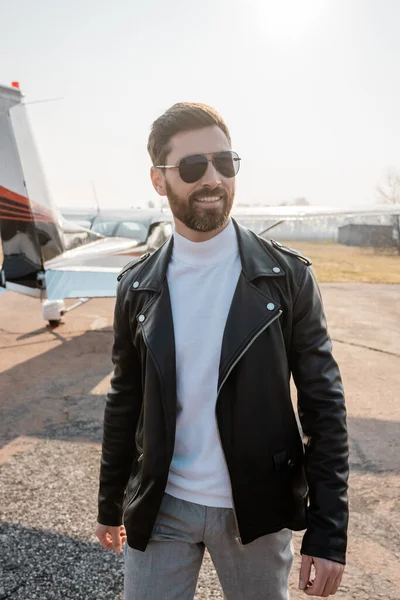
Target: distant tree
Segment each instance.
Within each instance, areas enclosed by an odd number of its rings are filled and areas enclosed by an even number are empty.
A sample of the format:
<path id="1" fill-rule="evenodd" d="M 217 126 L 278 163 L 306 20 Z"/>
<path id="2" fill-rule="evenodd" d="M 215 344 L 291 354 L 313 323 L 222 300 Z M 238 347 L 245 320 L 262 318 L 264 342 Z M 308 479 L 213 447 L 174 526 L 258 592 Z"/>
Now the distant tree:
<path id="1" fill-rule="evenodd" d="M 296 198 L 293 202 L 293 205 L 298 206 L 306 206 L 310 205 L 309 201 L 304 197 L 298 197 L 300 198 Z"/>
<path id="2" fill-rule="evenodd" d="M 291 201 L 284 201 L 279 204 L 279 206 L 306 206 L 311 204 L 308 201 L 305 197 L 298 197 Z"/>
<path id="3" fill-rule="evenodd" d="M 378 201 L 385 204 L 396 204 L 400 205 L 400 173 L 393 168 L 388 169 L 386 177 L 383 183 L 377 187 Z M 391 219 L 396 233 L 396 243 L 398 252 L 400 256 L 400 215 L 392 215 Z"/>

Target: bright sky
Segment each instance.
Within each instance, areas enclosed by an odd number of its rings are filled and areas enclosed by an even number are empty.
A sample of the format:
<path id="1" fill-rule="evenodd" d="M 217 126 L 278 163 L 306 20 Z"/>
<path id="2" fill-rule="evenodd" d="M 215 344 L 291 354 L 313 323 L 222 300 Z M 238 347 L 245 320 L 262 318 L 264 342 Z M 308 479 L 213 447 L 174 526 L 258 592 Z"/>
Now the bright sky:
<path id="1" fill-rule="evenodd" d="M 396 0 L 157 0 L 115 0 L 108 2 L 97 0 L 0 0 L 2 32 L 0 39 L 0 82 L 7 84 L 17 79 L 28 101 L 62 97 L 60 101 L 30 105 L 29 114 L 51 192 L 56 203 L 64 206 L 93 205 L 92 180 L 102 207 L 140 205 L 157 198 L 148 178 L 150 163 L 146 147 L 151 122 L 176 101 L 188 100 L 205 102 L 217 108 L 227 122 L 233 138 L 233 148 L 242 156 L 242 167 L 237 179 L 237 202 L 273 204 L 303 196 L 314 204 L 353 205 L 376 202 L 375 187 L 390 166 L 400 168 L 400 2 Z"/>

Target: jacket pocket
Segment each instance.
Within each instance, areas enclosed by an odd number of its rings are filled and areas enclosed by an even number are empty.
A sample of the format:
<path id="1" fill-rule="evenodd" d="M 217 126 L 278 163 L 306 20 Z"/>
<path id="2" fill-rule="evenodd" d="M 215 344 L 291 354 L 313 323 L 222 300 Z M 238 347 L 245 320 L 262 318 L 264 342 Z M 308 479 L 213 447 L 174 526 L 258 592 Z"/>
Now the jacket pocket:
<path id="1" fill-rule="evenodd" d="M 122 518 L 122 522 L 124 522 L 124 520 L 126 512 L 133 503 L 137 498 L 139 494 L 141 488 L 141 484 L 140 481 L 136 489 L 131 496 L 127 501 L 124 508 Z"/>
<path id="2" fill-rule="evenodd" d="M 141 464 L 143 460 L 143 453 L 137 458 L 132 471 L 131 476 L 126 489 L 125 496 L 123 503 L 123 518 L 127 509 L 134 501 L 138 495 L 140 490 L 142 477 L 141 470 Z"/>
<path id="3" fill-rule="evenodd" d="M 296 456 L 296 454 L 287 449 L 285 449 L 273 455 L 273 460 L 278 479 L 286 489 L 296 501 L 304 499 L 308 493 L 308 487 L 302 457 Z"/>

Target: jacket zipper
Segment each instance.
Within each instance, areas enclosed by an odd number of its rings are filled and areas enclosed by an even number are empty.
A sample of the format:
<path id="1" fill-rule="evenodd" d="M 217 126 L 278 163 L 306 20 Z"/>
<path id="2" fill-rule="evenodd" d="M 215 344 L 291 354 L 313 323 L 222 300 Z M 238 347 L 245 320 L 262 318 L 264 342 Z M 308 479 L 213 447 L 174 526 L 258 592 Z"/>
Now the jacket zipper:
<path id="1" fill-rule="evenodd" d="M 279 312 L 269 321 L 265 324 L 249 342 L 237 358 L 232 364 L 220 385 L 217 391 L 216 404 L 217 405 L 218 398 L 223 385 L 236 365 L 257 338 L 276 320 L 280 317 L 283 311 L 279 309 Z M 233 497 L 232 486 L 232 481 L 230 475 L 226 458 L 223 448 L 217 419 L 216 410 L 215 412 L 216 425 L 218 436 L 226 466 L 227 471 L 230 483 L 231 491 L 231 497 L 233 509 L 233 513 L 237 531 L 236 540 L 240 546 L 242 544 L 235 505 Z"/>

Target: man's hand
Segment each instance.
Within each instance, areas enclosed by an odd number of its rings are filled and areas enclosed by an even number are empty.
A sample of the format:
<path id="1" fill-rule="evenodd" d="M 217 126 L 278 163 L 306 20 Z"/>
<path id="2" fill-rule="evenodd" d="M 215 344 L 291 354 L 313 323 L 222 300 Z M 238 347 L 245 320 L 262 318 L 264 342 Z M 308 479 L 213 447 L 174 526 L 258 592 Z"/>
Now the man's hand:
<path id="1" fill-rule="evenodd" d="M 321 558 L 302 555 L 302 559 L 300 571 L 299 588 L 304 590 L 305 594 L 310 596 L 327 597 L 336 594 L 341 582 L 344 570 L 344 565 L 337 562 Z M 315 577 L 313 581 L 310 580 L 311 574 L 311 568 L 314 564 L 315 573 Z"/>
<path id="2" fill-rule="evenodd" d="M 112 549 L 118 554 L 120 554 L 123 546 L 126 541 L 126 531 L 123 525 L 113 527 L 104 525 L 97 523 L 96 529 L 95 533 L 101 544 L 106 550 Z"/>

